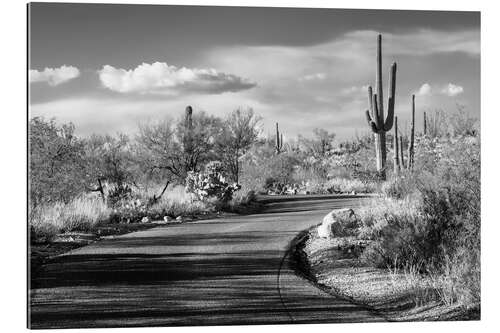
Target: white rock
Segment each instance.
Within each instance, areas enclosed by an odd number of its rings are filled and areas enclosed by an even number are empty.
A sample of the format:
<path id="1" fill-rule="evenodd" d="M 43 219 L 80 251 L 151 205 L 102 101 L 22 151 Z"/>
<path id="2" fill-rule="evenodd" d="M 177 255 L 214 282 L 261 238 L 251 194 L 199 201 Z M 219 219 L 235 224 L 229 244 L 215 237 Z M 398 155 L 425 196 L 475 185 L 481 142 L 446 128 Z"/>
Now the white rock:
<path id="1" fill-rule="evenodd" d="M 145 216 L 147 217 L 143 217 L 141 220 L 142 223 L 146 223 L 150 222 L 150 221 L 149 217 Z"/>
<path id="2" fill-rule="evenodd" d="M 349 208 L 340 209 L 334 210 L 329 213 L 324 217 L 321 225 L 317 229 L 319 237 L 324 238 L 332 238 L 336 237 L 343 236 L 346 228 L 350 227 L 356 223 L 356 217 L 353 210 Z"/>

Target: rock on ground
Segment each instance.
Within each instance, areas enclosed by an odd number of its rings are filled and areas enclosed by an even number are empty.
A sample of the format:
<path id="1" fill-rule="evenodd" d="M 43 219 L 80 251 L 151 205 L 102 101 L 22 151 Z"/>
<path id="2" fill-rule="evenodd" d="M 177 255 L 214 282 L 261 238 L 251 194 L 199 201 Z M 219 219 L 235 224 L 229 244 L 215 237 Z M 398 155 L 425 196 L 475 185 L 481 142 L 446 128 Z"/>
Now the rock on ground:
<path id="1" fill-rule="evenodd" d="M 318 233 L 319 237 L 324 238 L 330 238 L 346 236 L 352 234 L 352 232 L 357 226 L 357 218 L 353 210 L 349 208 L 345 208 L 343 209 L 339 209 L 333 210 L 324 217 L 322 223 L 318 228 Z"/>

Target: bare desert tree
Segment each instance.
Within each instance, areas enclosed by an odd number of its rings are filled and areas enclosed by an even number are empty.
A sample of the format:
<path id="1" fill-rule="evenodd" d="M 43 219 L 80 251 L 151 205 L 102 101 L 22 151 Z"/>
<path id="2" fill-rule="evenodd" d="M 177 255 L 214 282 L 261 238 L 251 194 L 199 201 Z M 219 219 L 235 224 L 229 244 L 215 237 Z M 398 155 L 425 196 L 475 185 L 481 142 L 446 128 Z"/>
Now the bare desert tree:
<path id="1" fill-rule="evenodd" d="M 104 183 L 111 184 L 117 188 L 121 188 L 127 184 L 134 184 L 135 180 L 133 169 L 134 161 L 132 153 L 130 140 L 127 135 L 119 133 L 116 137 L 108 135 L 93 135 L 85 141 L 85 150 L 86 162 L 87 190 L 99 192 L 105 201 Z"/>
<path id="2" fill-rule="evenodd" d="M 324 157 L 333 147 L 333 141 L 335 137 L 335 133 L 331 133 L 324 129 L 320 128 L 315 128 L 313 131 L 313 138 L 307 138 L 299 135 L 299 143 L 300 149 L 312 155 L 320 157 Z"/>
<path id="3" fill-rule="evenodd" d="M 189 171 L 198 171 L 209 161 L 216 159 L 214 150 L 217 138 L 221 131 L 222 123 L 220 118 L 209 115 L 202 111 L 194 113 L 190 113 L 191 108 L 188 105 L 185 117 L 178 122 L 175 128 L 176 139 L 180 146 L 180 150 L 175 153 L 180 167 L 180 175 L 183 181 Z"/>
<path id="4" fill-rule="evenodd" d="M 147 178 L 152 179 L 156 179 L 165 183 L 164 189 L 157 197 L 155 194 L 155 199 L 159 199 L 165 191 L 171 181 L 172 178 L 182 178 L 183 173 L 182 164 L 178 155 L 182 148 L 176 138 L 173 123 L 170 119 L 165 119 L 160 121 L 145 123 L 139 125 L 139 133 L 136 139 L 136 157 L 139 167 L 144 173 Z"/>
<path id="5" fill-rule="evenodd" d="M 151 178 L 161 179 L 166 184 L 164 188 L 171 182 L 184 183 L 188 171 L 198 171 L 205 163 L 214 158 L 214 150 L 215 140 L 221 128 L 219 119 L 201 112 L 193 115 L 191 119 L 185 119 L 177 122 L 167 119 L 145 123 L 139 125 L 139 133 L 136 139 L 136 157 L 141 169 Z M 189 126 L 186 121 L 190 122 Z"/>
<path id="6" fill-rule="evenodd" d="M 259 125 L 261 118 L 255 115 L 252 108 L 244 109 L 238 108 L 226 117 L 223 123 L 222 130 L 217 141 L 217 151 L 220 157 L 234 181 L 238 184 L 239 178 L 239 173 L 241 172 L 240 159 L 257 140 L 260 132 Z"/>
<path id="7" fill-rule="evenodd" d="M 83 142 L 74 136 L 74 125 L 70 123 L 59 125 L 53 119 L 49 121 L 39 117 L 35 117 L 30 120 L 29 127 L 29 177 L 30 205 L 35 206 L 39 204 L 60 201 L 66 202 L 70 200 L 80 193 L 84 187 L 83 175 L 84 171 L 84 146 Z"/>

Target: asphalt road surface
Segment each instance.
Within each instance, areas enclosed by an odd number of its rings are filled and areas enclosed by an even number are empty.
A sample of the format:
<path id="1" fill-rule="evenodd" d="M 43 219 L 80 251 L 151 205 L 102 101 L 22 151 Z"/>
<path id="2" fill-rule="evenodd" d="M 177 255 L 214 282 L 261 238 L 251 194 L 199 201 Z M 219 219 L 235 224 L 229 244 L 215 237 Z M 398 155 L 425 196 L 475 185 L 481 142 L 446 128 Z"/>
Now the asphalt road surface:
<path id="1" fill-rule="evenodd" d="M 262 214 L 238 216 L 166 226 L 132 233 L 77 249 L 57 258 L 47 265 L 36 282 L 37 288 L 30 291 L 30 320 L 32 328 L 119 327 L 130 326 L 226 325 L 354 322 L 381 321 L 380 317 L 354 304 L 321 291 L 304 278 L 297 276 L 289 266 L 287 249 L 291 240 L 301 231 L 319 223 L 324 215 L 333 209 L 358 206 L 363 199 L 356 197 L 323 196 L 312 197 L 265 197 L 266 209 Z"/>

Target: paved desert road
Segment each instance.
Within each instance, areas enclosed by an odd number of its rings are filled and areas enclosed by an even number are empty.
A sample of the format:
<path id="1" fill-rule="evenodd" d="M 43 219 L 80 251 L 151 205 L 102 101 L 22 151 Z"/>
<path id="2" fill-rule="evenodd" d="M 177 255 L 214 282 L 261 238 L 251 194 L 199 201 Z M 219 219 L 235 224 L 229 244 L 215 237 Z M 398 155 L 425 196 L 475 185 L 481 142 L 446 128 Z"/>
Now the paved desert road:
<path id="1" fill-rule="evenodd" d="M 361 197 L 312 197 L 269 198 L 265 211 L 261 214 L 231 217 L 166 226 L 129 234 L 92 244 L 57 258 L 47 266 L 37 283 L 38 287 L 30 291 L 31 315 L 31 328 L 117 327 L 125 326 L 269 324 L 379 321 L 383 319 L 362 308 L 321 291 L 299 276 L 288 265 L 287 248 L 291 240 L 301 231 L 320 222 L 322 218 L 330 209 L 360 205 Z"/>

